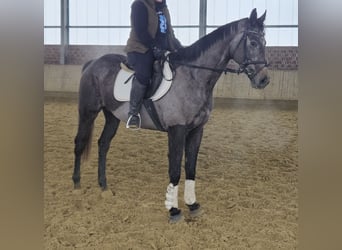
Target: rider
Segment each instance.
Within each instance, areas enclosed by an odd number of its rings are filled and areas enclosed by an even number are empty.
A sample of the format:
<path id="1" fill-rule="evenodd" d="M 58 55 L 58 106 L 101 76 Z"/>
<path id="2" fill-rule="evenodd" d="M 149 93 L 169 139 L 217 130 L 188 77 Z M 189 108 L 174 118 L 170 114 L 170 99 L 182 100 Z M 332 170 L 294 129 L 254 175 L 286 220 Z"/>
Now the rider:
<path id="1" fill-rule="evenodd" d="M 132 88 L 130 94 L 130 105 L 126 127 L 127 128 L 140 128 L 140 110 L 146 90 L 149 86 L 153 71 L 153 62 L 163 57 L 166 50 L 173 51 L 183 46 L 179 42 L 175 37 L 174 32 L 171 25 L 169 12 L 166 4 L 166 0 L 135 0 L 131 7 L 131 31 L 125 50 L 127 53 L 128 64 L 133 67 L 135 74 L 132 84 Z"/>

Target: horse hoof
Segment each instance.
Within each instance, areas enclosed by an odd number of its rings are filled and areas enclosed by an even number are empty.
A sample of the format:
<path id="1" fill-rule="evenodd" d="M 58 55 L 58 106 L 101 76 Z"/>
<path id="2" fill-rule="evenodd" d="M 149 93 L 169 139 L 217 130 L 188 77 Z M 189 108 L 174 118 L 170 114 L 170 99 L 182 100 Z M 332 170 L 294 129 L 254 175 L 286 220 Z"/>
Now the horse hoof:
<path id="1" fill-rule="evenodd" d="M 200 204 L 195 202 L 195 203 L 191 205 L 187 205 L 189 209 L 189 215 L 192 219 L 193 218 L 197 217 L 203 214 L 203 210 L 200 205 Z"/>
<path id="2" fill-rule="evenodd" d="M 102 191 L 108 190 L 107 189 L 107 184 L 106 180 L 101 180 L 103 181 L 98 180 L 98 184 L 100 187 Z"/>
<path id="3" fill-rule="evenodd" d="M 74 189 L 81 189 L 81 187 L 80 183 L 74 183 Z"/>
<path id="4" fill-rule="evenodd" d="M 173 224 L 178 223 L 182 221 L 184 221 L 184 217 L 181 212 L 180 214 L 179 212 L 179 214 L 171 216 L 170 215 L 169 222 L 171 224 Z"/>
<path id="5" fill-rule="evenodd" d="M 184 220 L 184 216 L 182 214 L 180 209 L 176 208 L 171 208 L 169 211 L 170 215 L 169 219 L 169 223 L 173 224 L 176 223 L 180 222 Z"/>
<path id="6" fill-rule="evenodd" d="M 202 208 L 198 208 L 198 209 L 191 211 L 189 211 L 189 215 L 191 218 L 195 218 L 201 216 L 203 214 L 203 210 Z"/>

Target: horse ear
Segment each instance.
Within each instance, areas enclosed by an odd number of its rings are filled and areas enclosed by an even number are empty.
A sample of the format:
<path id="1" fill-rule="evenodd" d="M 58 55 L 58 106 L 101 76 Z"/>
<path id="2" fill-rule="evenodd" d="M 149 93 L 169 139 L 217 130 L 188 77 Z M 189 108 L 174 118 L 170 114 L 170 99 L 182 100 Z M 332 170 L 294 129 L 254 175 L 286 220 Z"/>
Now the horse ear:
<path id="1" fill-rule="evenodd" d="M 264 22 L 266 17 L 266 11 L 267 13 L 266 9 L 264 13 L 260 18 L 259 16 L 258 21 L 259 25 L 263 25 Z"/>
<path id="2" fill-rule="evenodd" d="M 251 13 L 249 18 L 252 25 L 256 24 L 257 20 L 257 13 L 256 8 L 254 8 Z"/>

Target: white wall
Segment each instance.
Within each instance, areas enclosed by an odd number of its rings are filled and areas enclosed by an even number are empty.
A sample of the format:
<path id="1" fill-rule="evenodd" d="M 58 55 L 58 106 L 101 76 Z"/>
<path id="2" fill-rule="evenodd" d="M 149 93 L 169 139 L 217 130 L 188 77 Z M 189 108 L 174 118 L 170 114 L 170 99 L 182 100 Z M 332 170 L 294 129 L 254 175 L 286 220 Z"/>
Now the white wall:
<path id="1" fill-rule="evenodd" d="M 263 90 L 257 90 L 250 87 L 249 79 L 246 76 L 233 74 L 222 75 L 215 87 L 214 92 L 214 97 L 233 98 L 258 99 L 277 100 L 298 100 L 298 78 L 297 71 L 291 71 L 269 70 L 271 81 L 269 85 Z M 74 93 L 78 92 L 82 66 L 76 65 L 44 65 L 44 90 L 47 92 Z"/>

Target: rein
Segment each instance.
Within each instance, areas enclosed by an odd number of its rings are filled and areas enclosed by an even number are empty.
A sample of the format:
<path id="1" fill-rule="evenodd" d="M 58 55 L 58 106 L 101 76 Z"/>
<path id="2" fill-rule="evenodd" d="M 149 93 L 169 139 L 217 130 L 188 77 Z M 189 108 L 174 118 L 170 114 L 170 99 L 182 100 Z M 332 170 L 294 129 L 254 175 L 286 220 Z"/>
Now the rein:
<path id="1" fill-rule="evenodd" d="M 236 51 L 239 47 L 242 41 L 245 40 L 245 58 L 243 62 L 244 63 L 239 64 L 239 68 L 238 69 L 234 69 L 226 67 L 227 68 L 215 68 L 185 63 L 178 61 L 176 61 L 170 62 L 168 54 L 165 59 L 171 66 L 173 64 L 185 66 L 192 68 L 200 69 L 209 70 L 214 72 L 227 74 L 228 72 L 230 73 L 234 73 L 238 74 L 242 73 L 246 73 L 249 78 L 251 78 L 259 72 L 262 68 L 270 66 L 269 65 L 269 64 L 266 60 L 262 61 L 254 61 L 247 59 L 247 54 L 246 50 L 247 44 L 247 40 L 248 33 L 257 33 L 253 31 L 244 31 L 244 35 L 243 36 L 240 40 L 233 54 L 234 55 Z M 258 64 L 264 64 L 264 67 L 263 67 L 256 72 L 252 72 L 252 73 L 247 70 L 248 65 L 256 65 Z"/>
<path id="2" fill-rule="evenodd" d="M 227 67 L 223 69 L 214 68 L 203 66 L 202 66 L 191 64 L 179 62 L 173 62 L 170 64 L 175 64 L 185 66 L 192 68 L 208 70 L 219 73 L 223 73 L 227 74 L 228 72 L 232 73 L 236 73 L 239 74 L 245 71 L 241 67 L 238 69 L 232 69 Z M 166 60 L 170 63 L 169 59 L 167 58 Z"/>

